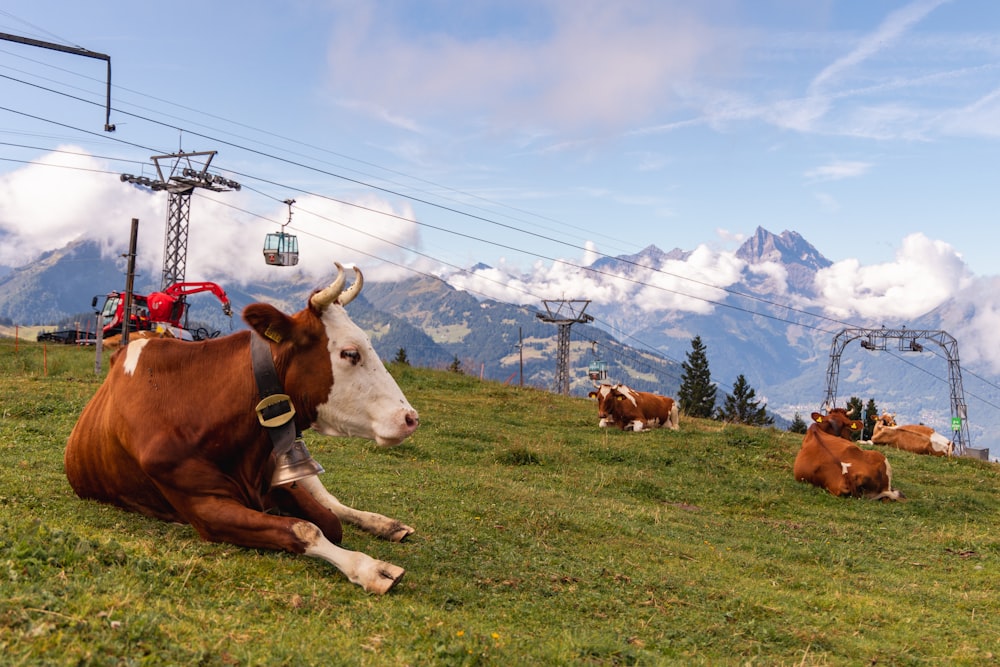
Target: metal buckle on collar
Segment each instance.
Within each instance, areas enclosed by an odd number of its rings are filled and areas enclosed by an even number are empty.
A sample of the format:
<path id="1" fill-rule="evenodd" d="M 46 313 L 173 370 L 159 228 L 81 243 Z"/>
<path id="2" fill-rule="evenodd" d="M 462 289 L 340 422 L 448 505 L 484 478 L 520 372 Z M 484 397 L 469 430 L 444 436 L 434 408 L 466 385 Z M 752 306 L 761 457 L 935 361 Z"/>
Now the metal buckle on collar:
<path id="1" fill-rule="evenodd" d="M 267 428 L 275 428 L 283 425 L 292 419 L 295 414 L 295 410 L 288 395 L 284 394 L 273 394 L 261 400 L 257 405 L 255 409 L 261 425 Z M 274 409 L 281 404 L 287 405 L 287 410 Z"/>

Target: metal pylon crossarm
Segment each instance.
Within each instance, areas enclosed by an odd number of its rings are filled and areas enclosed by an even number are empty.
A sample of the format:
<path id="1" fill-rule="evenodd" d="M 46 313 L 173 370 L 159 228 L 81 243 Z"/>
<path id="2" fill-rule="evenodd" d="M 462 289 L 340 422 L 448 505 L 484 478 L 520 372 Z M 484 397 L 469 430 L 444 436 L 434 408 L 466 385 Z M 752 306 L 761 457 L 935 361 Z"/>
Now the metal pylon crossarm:
<path id="1" fill-rule="evenodd" d="M 883 327 L 879 329 L 851 328 L 844 329 L 837 333 L 832 341 L 827 373 L 827 384 L 823 407 L 828 410 L 835 407 L 841 357 L 844 349 L 851 341 L 860 339 L 860 346 L 869 351 L 886 351 L 886 340 L 898 339 L 900 351 L 922 352 L 924 348 L 922 341 L 934 343 L 944 350 L 947 357 L 950 393 L 950 400 L 953 440 L 956 454 L 964 454 L 967 447 L 971 446 L 967 417 L 967 405 L 965 400 L 957 342 L 955 338 L 944 331 L 900 328 L 896 329 Z"/>

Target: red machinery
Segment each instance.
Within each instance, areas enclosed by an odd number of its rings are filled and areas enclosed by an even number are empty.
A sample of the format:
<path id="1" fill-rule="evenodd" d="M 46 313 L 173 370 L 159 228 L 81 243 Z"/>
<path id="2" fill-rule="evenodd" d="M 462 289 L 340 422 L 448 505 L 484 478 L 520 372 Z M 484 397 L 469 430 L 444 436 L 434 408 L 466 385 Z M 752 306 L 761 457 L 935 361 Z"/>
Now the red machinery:
<path id="1" fill-rule="evenodd" d="M 212 292 L 222 304 L 223 311 L 227 316 L 231 316 L 231 304 L 224 290 L 217 283 L 207 282 L 184 282 L 171 285 L 161 292 L 153 292 L 148 295 L 132 294 L 133 306 L 128 328 L 133 331 L 167 329 L 174 337 L 192 340 L 213 337 L 205 330 L 189 331 L 184 321 L 188 305 L 185 298 L 187 295 L 206 291 Z M 112 292 L 108 294 L 101 313 L 101 319 L 104 335 L 109 336 L 120 332 L 124 316 L 125 292 Z"/>

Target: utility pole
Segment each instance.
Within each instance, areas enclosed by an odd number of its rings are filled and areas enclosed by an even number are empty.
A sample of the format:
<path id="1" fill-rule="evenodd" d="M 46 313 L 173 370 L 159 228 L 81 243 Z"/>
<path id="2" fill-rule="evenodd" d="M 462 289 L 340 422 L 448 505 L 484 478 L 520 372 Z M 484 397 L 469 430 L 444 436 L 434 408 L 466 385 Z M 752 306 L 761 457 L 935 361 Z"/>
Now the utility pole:
<path id="1" fill-rule="evenodd" d="M 594 318 L 584 312 L 591 300 L 542 300 L 546 309 L 545 313 L 536 313 L 536 317 L 545 322 L 558 325 L 556 387 L 557 392 L 565 395 L 569 395 L 569 358 L 570 328 L 573 324 L 591 322 Z"/>
<path id="2" fill-rule="evenodd" d="M 160 289 L 166 289 L 169 285 L 185 281 L 191 195 L 195 189 L 202 188 L 218 192 L 234 190 L 238 191 L 242 187 L 239 183 L 207 172 L 216 151 L 193 152 L 181 152 L 168 155 L 152 156 L 158 178 L 154 180 L 144 176 L 121 174 L 121 181 L 147 187 L 155 191 L 167 190 L 168 194 L 168 212 L 165 232 L 163 268 Z"/>
<path id="3" fill-rule="evenodd" d="M 133 293 L 137 244 L 138 225 L 139 221 L 137 218 L 132 218 L 129 250 L 127 262 L 127 268 L 125 298 L 120 347 L 124 348 L 128 345 L 129 339 L 129 328 L 131 317 L 133 310 Z"/>

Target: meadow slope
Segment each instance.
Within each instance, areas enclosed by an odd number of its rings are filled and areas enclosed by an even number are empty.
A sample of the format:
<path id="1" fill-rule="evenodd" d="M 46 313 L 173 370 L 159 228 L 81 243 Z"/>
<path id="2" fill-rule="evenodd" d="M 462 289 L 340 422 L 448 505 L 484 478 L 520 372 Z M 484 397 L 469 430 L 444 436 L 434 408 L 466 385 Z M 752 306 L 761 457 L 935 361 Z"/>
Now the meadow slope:
<path id="1" fill-rule="evenodd" d="M 62 448 L 79 412 L 97 387 L 92 350 L 49 346 L 0 339 L 0 654 L 9 665 L 297 665 L 632 664 L 885 665 L 992 664 L 1000 660 L 998 466 L 969 459 L 940 459 L 889 450 L 897 485 L 909 498 L 897 504 L 838 498 L 792 480 L 791 468 L 801 435 L 682 418 L 680 430 L 638 434 L 598 429 L 593 402 L 443 372 L 393 365 L 390 369 L 421 416 L 422 427 L 407 443 L 388 450 L 360 440 L 306 437 L 311 451 L 327 470 L 322 479 L 346 504 L 400 518 L 418 531 L 402 544 L 385 543 L 347 528 L 344 545 L 407 568 L 405 579 L 385 597 L 367 595 L 323 561 L 200 541 L 190 526 L 167 524 L 76 498 L 62 474 Z"/>

